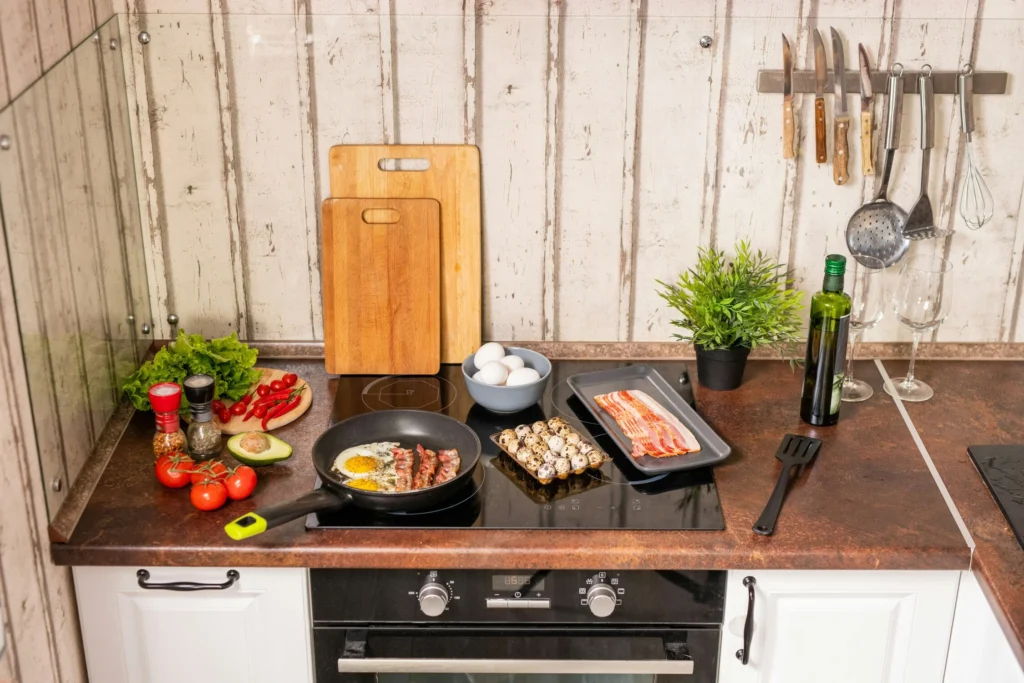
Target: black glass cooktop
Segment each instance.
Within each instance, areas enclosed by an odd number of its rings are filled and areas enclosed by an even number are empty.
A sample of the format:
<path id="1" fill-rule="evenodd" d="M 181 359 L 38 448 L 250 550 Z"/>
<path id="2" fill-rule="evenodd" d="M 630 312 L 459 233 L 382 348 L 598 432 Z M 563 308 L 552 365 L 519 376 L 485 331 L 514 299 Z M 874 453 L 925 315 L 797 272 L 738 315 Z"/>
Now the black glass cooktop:
<path id="1" fill-rule="evenodd" d="M 572 392 L 565 379 L 574 374 L 626 365 L 608 361 L 554 361 L 550 382 L 541 403 L 513 415 L 495 414 L 476 404 L 467 391 L 459 365 L 445 365 L 437 376 L 398 377 L 342 376 L 331 380 L 336 388 L 331 423 L 371 411 L 401 408 L 439 411 L 465 422 L 475 430 L 484 449 L 473 477 L 446 501 L 431 510 L 414 513 L 377 513 L 350 506 L 338 510 L 308 515 L 307 528 L 358 527 L 445 527 L 709 530 L 724 529 L 724 521 L 712 471 L 706 468 L 650 476 L 636 469 Z M 497 448 L 489 436 L 504 429 L 558 415 L 564 417 L 581 433 L 588 436 L 613 459 L 599 468 L 542 486 Z M 682 362 L 650 363 L 673 385 L 687 368 Z"/>
<path id="2" fill-rule="evenodd" d="M 1014 532 L 1019 545 L 1024 549 L 1024 446 L 1016 445 L 983 445 L 969 447 L 968 452 L 989 488 Z"/>

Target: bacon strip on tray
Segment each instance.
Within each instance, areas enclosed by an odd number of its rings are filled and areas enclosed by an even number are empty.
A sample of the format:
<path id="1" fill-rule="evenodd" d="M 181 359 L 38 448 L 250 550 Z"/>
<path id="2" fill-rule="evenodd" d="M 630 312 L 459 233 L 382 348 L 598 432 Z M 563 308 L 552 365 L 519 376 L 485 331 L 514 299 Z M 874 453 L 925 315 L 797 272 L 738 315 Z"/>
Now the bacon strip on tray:
<path id="1" fill-rule="evenodd" d="M 643 391 L 629 390 L 595 396 L 594 400 L 609 414 L 632 442 L 632 457 L 646 455 L 657 457 L 666 457 L 699 451 L 701 447 L 694 435 L 673 415 Z"/>
<path id="2" fill-rule="evenodd" d="M 412 486 L 413 490 L 430 487 L 433 483 L 435 473 L 438 463 L 438 457 L 436 452 L 424 448 L 418 444 L 416 448 L 420 461 L 418 471 L 413 479 Z"/>
<path id="3" fill-rule="evenodd" d="M 414 465 L 414 457 L 412 449 L 396 448 L 391 449 L 395 460 L 396 478 L 395 492 L 398 492 L 411 490 L 413 485 L 413 478 L 412 469 Z"/>
<path id="4" fill-rule="evenodd" d="M 438 458 L 440 462 L 439 469 L 434 480 L 434 485 L 438 485 L 451 480 L 455 478 L 460 468 L 461 460 L 457 450 L 453 449 L 445 450 L 443 449 L 439 451 Z"/>

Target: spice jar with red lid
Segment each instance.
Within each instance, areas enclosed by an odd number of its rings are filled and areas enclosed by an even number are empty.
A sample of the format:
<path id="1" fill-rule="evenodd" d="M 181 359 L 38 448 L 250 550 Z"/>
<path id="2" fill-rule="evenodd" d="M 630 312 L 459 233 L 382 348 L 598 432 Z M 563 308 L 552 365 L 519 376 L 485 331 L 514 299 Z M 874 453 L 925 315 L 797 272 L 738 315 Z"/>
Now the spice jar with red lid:
<path id="1" fill-rule="evenodd" d="M 185 435 L 180 426 L 179 410 L 181 405 L 182 393 L 181 387 L 177 384 L 172 382 L 154 384 L 149 390 L 148 395 L 156 417 L 156 431 L 153 441 L 154 454 L 158 457 L 185 451 L 187 443 Z"/>

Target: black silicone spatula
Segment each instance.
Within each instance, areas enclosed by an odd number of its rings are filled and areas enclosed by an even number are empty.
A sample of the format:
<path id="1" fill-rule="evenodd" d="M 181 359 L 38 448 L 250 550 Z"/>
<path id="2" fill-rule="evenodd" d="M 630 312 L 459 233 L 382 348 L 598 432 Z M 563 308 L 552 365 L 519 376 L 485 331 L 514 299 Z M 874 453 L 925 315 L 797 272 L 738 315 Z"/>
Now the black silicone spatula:
<path id="1" fill-rule="evenodd" d="M 775 456 L 783 465 L 778 481 L 764 510 L 753 526 L 753 531 L 762 535 L 772 535 L 788 488 L 791 470 L 795 467 L 799 467 L 796 477 L 799 477 L 803 470 L 814 458 L 822 444 L 821 440 L 815 438 L 791 434 L 787 434 L 783 439 Z"/>

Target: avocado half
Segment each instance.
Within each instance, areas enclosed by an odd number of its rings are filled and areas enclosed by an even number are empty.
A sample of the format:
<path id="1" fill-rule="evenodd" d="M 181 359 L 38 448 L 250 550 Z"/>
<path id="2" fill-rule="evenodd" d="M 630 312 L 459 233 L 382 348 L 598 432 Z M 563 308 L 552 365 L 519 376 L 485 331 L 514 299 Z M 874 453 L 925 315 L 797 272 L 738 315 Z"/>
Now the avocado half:
<path id="1" fill-rule="evenodd" d="M 251 431 L 234 435 L 228 441 L 227 445 L 234 458 L 244 464 L 256 467 L 270 464 L 287 459 L 292 455 L 293 449 L 289 444 L 270 434 L 256 431 Z"/>

